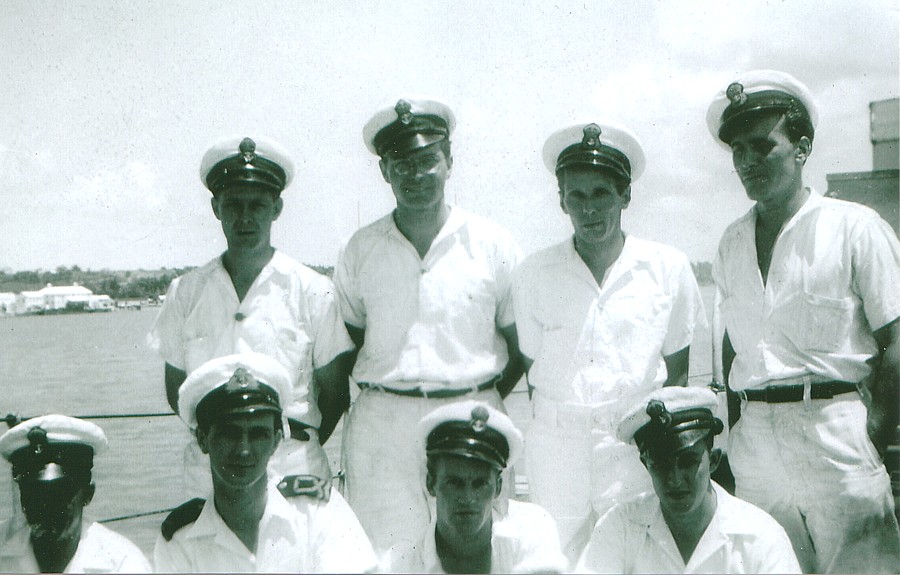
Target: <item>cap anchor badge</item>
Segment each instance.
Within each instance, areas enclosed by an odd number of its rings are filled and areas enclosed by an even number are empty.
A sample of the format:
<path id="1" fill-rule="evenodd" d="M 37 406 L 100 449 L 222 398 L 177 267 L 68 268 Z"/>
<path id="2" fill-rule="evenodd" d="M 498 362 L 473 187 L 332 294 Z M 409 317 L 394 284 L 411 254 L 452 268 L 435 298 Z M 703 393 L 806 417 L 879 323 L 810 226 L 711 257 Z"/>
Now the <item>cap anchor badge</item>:
<path id="1" fill-rule="evenodd" d="M 239 150 L 243 157 L 244 162 L 247 164 L 251 163 L 256 157 L 255 151 L 256 145 L 254 141 L 250 137 L 245 137 L 239 145 Z"/>
<path id="2" fill-rule="evenodd" d="M 475 406 L 471 413 L 471 420 L 470 424 L 473 430 L 477 432 L 485 431 L 486 423 L 489 418 L 488 410 L 482 406 Z"/>
<path id="3" fill-rule="evenodd" d="M 670 427 L 672 420 L 672 414 L 667 409 L 665 405 L 662 401 L 654 399 L 649 402 L 646 409 L 646 412 L 653 422 L 662 427 Z"/>
<path id="4" fill-rule="evenodd" d="M 396 112 L 401 123 L 408 125 L 412 120 L 413 115 L 411 111 L 411 104 L 407 101 L 402 99 L 397 102 L 395 108 L 395 112 Z"/>
<path id="5" fill-rule="evenodd" d="M 240 366 L 234 373 L 226 385 L 226 388 L 229 392 L 234 391 L 245 390 L 251 387 L 255 387 L 258 381 L 244 368 Z"/>
<path id="6" fill-rule="evenodd" d="M 726 92 L 726 96 L 734 106 L 739 107 L 743 105 L 747 101 L 748 97 L 744 92 L 744 86 L 738 82 L 734 82 L 727 87 Z"/>
<path id="7" fill-rule="evenodd" d="M 47 433 L 42 427 L 35 427 L 27 432 L 27 438 L 30 444 L 34 454 L 41 454 L 46 446 L 48 445 Z"/>
<path id="8" fill-rule="evenodd" d="M 602 132 L 601 128 L 595 123 L 592 123 L 585 126 L 583 129 L 584 138 L 583 136 L 582 144 L 587 147 L 593 149 L 598 149 L 600 145 L 599 137 Z"/>

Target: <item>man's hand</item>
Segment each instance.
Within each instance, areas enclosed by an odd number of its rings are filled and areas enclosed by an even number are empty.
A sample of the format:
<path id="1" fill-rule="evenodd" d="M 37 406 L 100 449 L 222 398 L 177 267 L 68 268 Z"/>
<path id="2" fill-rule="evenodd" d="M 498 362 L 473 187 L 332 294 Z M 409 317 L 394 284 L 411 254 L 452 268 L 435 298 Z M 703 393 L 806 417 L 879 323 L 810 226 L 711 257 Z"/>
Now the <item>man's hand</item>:
<path id="1" fill-rule="evenodd" d="M 900 317 L 873 333 L 879 347 L 879 353 L 868 362 L 872 367 L 872 373 L 860 383 L 859 388 L 868 412 L 867 421 L 867 432 L 877 451 L 884 458 L 888 445 L 894 441 L 900 415 Z"/>

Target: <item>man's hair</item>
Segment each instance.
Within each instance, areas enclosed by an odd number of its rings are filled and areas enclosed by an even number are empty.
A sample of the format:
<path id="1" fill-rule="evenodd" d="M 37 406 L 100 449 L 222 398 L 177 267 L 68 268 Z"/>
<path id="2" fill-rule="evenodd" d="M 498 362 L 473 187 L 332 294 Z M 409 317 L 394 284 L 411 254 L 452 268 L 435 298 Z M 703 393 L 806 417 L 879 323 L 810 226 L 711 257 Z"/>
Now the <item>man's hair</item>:
<path id="1" fill-rule="evenodd" d="M 785 132 L 791 142 L 796 144 L 804 135 L 812 142 L 814 138 L 814 129 L 808 113 L 802 105 L 793 101 L 783 116 L 785 120 Z"/>
<path id="2" fill-rule="evenodd" d="M 449 161 L 452 157 L 451 148 L 451 142 L 449 138 L 444 138 L 444 139 L 436 143 L 440 145 L 440 150 L 444 153 L 445 159 Z M 393 154 L 387 153 L 381 157 L 382 161 L 387 162 L 387 161 L 396 157 Z M 415 150 L 411 150 L 414 152 Z"/>

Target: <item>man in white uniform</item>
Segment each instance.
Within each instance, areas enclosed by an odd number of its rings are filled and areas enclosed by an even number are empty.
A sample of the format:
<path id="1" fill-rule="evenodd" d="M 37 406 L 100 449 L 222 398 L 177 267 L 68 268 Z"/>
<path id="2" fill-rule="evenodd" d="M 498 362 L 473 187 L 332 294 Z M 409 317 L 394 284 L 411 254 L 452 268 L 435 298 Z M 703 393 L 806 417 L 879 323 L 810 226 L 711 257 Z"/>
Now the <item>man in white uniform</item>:
<path id="1" fill-rule="evenodd" d="M 715 97 L 707 117 L 711 134 L 731 150 L 734 168 L 755 207 L 725 230 L 713 268 L 724 335 L 721 341 L 722 363 L 733 400 L 729 402 L 731 424 L 729 458 L 736 482 L 736 494 L 766 510 L 785 527 L 805 572 L 896 572 L 900 563 L 900 539 L 888 477 L 880 457 L 898 425 L 900 366 L 900 246 L 892 230 L 872 210 L 857 204 L 824 198 L 802 184 L 802 169 L 811 151 L 818 112 L 808 88 L 786 73 L 764 70 L 743 74 Z"/>
<path id="2" fill-rule="evenodd" d="M 214 145 L 204 156 L 200 168 L 201 179 L 212 194 L 212 209 L 221 226 L 229 247 L 220 257 L 174 281 L 149 339 L 166 361 L 165 375 L 167 396 L 172 409 L 177 409 L 178 390 L 187 375 L 211 358 L 247 351 L 262 352 L 280 361 L 291 373 L 294 401 L 284 407 L 291 429 L 272 461 L 274 475 L 309 475 L 311 489 L 329 497 L 332 472 L 322 446 L 349 405 L 348 376 L 352 359 L 349 352 L 353 347 L 341 320 L 331 281 L 271 247 L 271 227 L 284 208 L 280 193 L 292 182 L 293 165 L 283 148 L 265 138 L 227 138 Z M 203 495 L 209 488 L 208 462 L 193 444 L 186 455 L 187 487 L 190 495 Z"/>
<path id="3" fill-rule="evenodd" d="M 695 323 L 705 321 L 699 290 L 686 256 L 674 248 L 630 236 L 622 231 L 621 214 L 630 204 L 632 185 L 645 167 L 641 145 L 629 130 L 612 125 L 591 123 L 571 126 L 552 134 L 544 146 L 544 164 L 558 177 L 560 206 L 573 222 L 574 237 L 527 257 L 515 274 L 514 287 L 516 322 L 534 401 L 534 418 L 525 444 L 531 500 L 548 510 L 558 524 L 563 547 L 572 562 L 576 561 L 598 516 L 614 504 L 651 488 L 633 448 L 616 439 L 614 429 L 621 416 L 653 389 L 665 386 L 684 386 L 687 382 L 689 354 Z"/>
<path id="4" fill-rule="evenodd" d="M 420 458 L 427 490 L 434 499 L 436 514 L 423 538 L 411 549 L 393 548 L 391 571 L 419 573 L 562 573 L 568 563 L 560 549 L 554 521 L 544 510 L 534 504 L 510 500 L 506 513 L 493 509 L 491 502 L 500 496 L 503 469 L 515 462 L 522 449 L 522 435 L 507 416 L 482 402 L 467 401 L 441 407 L 424 417 L 418 427 Z"/>
<path id="5" fill-rule="evenodd" d="M 347 329 L 360 351 L 352 375 L 361 391 L 344 426 L 345 495 L 380 553 L 398 541 L 417 542 L 429 521 L 427 499 L 419 478 L 413 430 L 421 418 L 438 406 L 472 397 L 498 407 L 523 373 L 511 303 L 511 276 L 521 251 L 507 230 L 446 203 L 443 190 L 453 164 L 449 138 L 456 121 L 448 106 L 432 100 L 403 100 L 377 113 L 362 130 L 368 150 L 379 156 L 382 175 L 393 191 L 398 206 L 390 214 L 356 232 L 340 256 L 334 279 Z"/>
<path id="6" fill-rule="evenodd" d="M 150 573 L 151 566 L 138 548 L 129 540 L 97 523 L 84 526 L 83 512 L 95 493 L 92 471 L 94 456 L 107 450 L 107 438 L 99 427 L 87 421 L 56 414 L 33 418 L 14 426 L 0 438 L 0 453 L 12 466 L 12 474 L 19 491 L 23 514 L 0 522 L 0 573 Z"/>
<path id="7" fill-rule="evenodd" d="M 181 386 L 179 394 L 179 416 L 196 431 L 197 444 L 209 457 L 214 488 L 206 500 L 192 500 L 172 512 L 164 522 L 155 549 L 155 568 L 157 572 L 230 572 L 357 573 L 373 571 L 375 565 L 374 554 L 362 528 L 347 506 L 339 507 L 304 494 L 306 486 L 296 480 L 269 481 L 268 463 L 282 437 L 284 426 L 281 400 L 289 405 L 292 380 L 280 363 L 266 355 L 247 353 L 213 359 L 194 371 Z"/>
<path id="8" fill-rule="evenodd" d="M 713 448 L 713 437 L 723 430 L 723 422 L 713 415 L 717 407 L 716 395 L 704 388 L 664 388 L 653 392 L 623 419 L 617 430 L 621 440 L 636 444 L 643 464 L 653 484 L 654 491 L 615 506 L 599 520 L 578 566 L 580 572 L 605 573 L 800 573 L 800 568 L 785 531 L 772 517 L 756 507 L 730 495 L 709 478 L 721 458 L 721 451 Z"/>

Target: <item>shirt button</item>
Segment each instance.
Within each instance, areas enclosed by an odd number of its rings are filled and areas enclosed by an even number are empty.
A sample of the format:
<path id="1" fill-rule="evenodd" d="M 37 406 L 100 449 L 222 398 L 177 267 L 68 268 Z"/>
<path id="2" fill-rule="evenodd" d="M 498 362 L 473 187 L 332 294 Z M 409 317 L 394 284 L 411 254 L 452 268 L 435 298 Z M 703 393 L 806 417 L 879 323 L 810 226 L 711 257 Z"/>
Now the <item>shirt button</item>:
<path id="1" fill-rule="evenodd" d="M 239 322 L 243 321 L 246 317 L 243 313 L 239 312 L 237 312 L 234 317 L 235 320 Z"/>
<path id="2" fill-rule="evenodd" d="M 424 267 L 420 269 L 420 273 L 423 275 L 427 272 L 427 268 L 424 268 Z"/>

